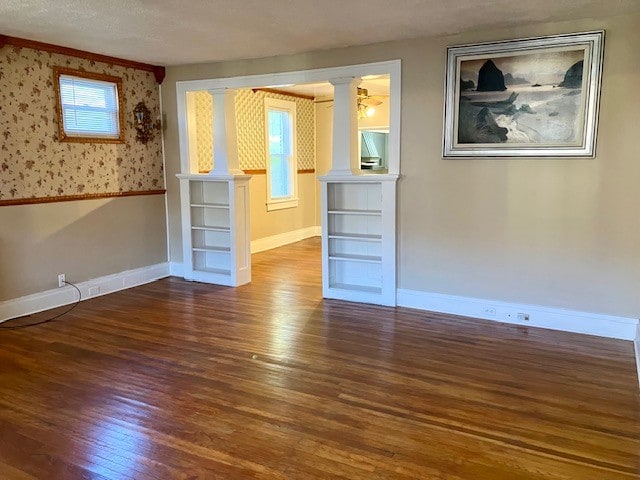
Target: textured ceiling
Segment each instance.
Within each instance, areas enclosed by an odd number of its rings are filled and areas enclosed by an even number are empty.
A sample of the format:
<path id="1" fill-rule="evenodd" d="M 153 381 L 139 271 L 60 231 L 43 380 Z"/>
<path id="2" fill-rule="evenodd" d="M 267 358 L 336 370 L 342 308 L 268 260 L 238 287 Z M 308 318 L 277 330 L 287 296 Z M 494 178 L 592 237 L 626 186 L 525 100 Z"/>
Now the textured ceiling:
<path id="1" fill-rule="evenodd" d="M 0 0 L 0 34 L 26 38 L 154 64 L 169 65 L 261 57 L 372 43 L 391 40 L 456 33 L 469 30 L 514 26 L 531 23 L 627 14 L 640 11 L 640 0 L 332 0 L 189 0 L 185 1 L 165 0 Z"/>

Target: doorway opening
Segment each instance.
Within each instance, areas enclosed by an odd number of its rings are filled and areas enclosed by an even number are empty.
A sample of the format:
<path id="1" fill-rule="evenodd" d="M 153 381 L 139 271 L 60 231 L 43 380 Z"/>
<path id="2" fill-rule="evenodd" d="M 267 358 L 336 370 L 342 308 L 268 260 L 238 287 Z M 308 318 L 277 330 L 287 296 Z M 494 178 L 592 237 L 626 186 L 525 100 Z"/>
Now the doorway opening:
<path id="1" fill-rule="evenodd" d="M 399 61 L 329 69 L 235 78 L 182 82 L 177 83 L 181 160 L 182 176 L 209 175 L 215 170 L 216 161 L 215 146 L 217 140 L 214 126 L 216 115 L 228 114 L 229 109 L 217 105 L 212 90 L 233 89 L 235 130 L 227 133 L 234 138 L 239 170 L 252 177 L 247 186 L 250 193 L 247 211 L 250 228 L 247 236 L 250 269 L 250 254 L 262 252 L 308 238 L 320 236 L 322 232 L 322 217 L 321 185 L 318 179 L 332 169 L 333 107 L 333 85 L 328 79 L 351 76 L 361 78 L 357 96 L 358 138 L 361 153 L 360 166 L 363 174 L 384 174 L 399 171 L 399 131 L 392 131 L 393 117 L 399 124 Z M 230 240 L 228 249 L 233 253 L 234 242 Z M 397 91 L 395 100 L 392 90 L 394 83 Z M 189 255 L 188 248 L 183 248 L 184 256 Z M 183 243 L 189 241 L 183 231 Z"/>

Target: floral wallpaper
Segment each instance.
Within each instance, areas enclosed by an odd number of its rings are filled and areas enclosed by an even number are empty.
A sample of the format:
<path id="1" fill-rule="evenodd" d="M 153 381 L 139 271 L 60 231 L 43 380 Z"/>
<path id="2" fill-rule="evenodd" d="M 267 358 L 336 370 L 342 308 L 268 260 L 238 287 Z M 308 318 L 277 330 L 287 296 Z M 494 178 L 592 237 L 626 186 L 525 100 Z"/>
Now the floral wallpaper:
<path id="1" fill-rule="evenodd" d="M 0 52 L 0 201 L 21 199 L 91 194 L 109 194 L 164 189 L 161 138 L 161 132 L 157 129 L 153 139 L 145 145 L 135 141 L 136 132 L 133 123 L 133 109 L 139 101 L 144 101 L 151 112 L 154 120 L 160 116 L 159 91 L 153 73 L 49 52 L 6 45 Z M 52 66 L 60 66 L 122 77 L 125 115 L 125 144 L 71 143 L 59 142 Z"/>
<path id="2" fill-rule="evenodd" d="M 235 100 L 239 165 L 242 170 L 266 170 L 266 158 L 264 101 L 266 97 L 292 101 L 296 102 L 298 169 L 315 169 L 315 116 L 313 100 L 257 90 L 245 89 L 239 89 L 236 93 Z M 195 93 L 196 97 L 195 103 L 196 133 L 199 171 L 208 172 L 212 167 L 212 112 L 213 104 L 211 95 L 205 91 Z"/>
<path id="3" fill-rule="evenodd" d="M 213 163 L 213 98 L 207 91 L 199 91 L 194 93 L 195 99 L 196 142 L 197 146 L 197 155 L 199 172 L 208 172 L 212 169 Z"/>

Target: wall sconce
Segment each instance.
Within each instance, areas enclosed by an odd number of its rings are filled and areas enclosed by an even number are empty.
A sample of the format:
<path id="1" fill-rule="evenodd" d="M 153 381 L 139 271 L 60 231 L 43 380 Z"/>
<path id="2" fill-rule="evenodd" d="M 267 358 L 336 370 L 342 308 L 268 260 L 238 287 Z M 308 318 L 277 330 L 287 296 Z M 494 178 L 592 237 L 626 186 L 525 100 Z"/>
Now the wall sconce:
<path id="1" fill-rule="evenodd" d="M 149 141 L 153 139 L 153 129 L 160 129 L 160 123 L 159 121 L 154 124 L 151 118 L 151 113 L 142 100 L 135 107 L 133 111 L 134 115 L 134 125 L 137 133 L 136 136 L 136 140 L 146 145 Z"/>

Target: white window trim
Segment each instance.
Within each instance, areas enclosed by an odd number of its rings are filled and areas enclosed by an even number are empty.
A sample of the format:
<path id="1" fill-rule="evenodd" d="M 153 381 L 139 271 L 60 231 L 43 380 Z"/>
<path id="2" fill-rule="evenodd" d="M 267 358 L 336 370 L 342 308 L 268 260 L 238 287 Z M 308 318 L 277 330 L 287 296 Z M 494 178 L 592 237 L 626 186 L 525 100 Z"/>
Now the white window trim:
<path id="1" fill-rule="evenodd" d="M 265 149 L 266 171 L 267 211 L 271 211 L 297 207 L 299 204 L 298 194 L 297 153 L 297 129 L 296 102 L 265 97 L 265 106 L 264 110 L 265 122 Z M 268 113 L 269 109 L 283 110 L 289 112 L 292 118 L 292 150 L 291 161 L 292 183 L 292 195 L 282 198 L 272 198 L 271 193 L 271 182 L 269 144 L 269 134 Z"/>

